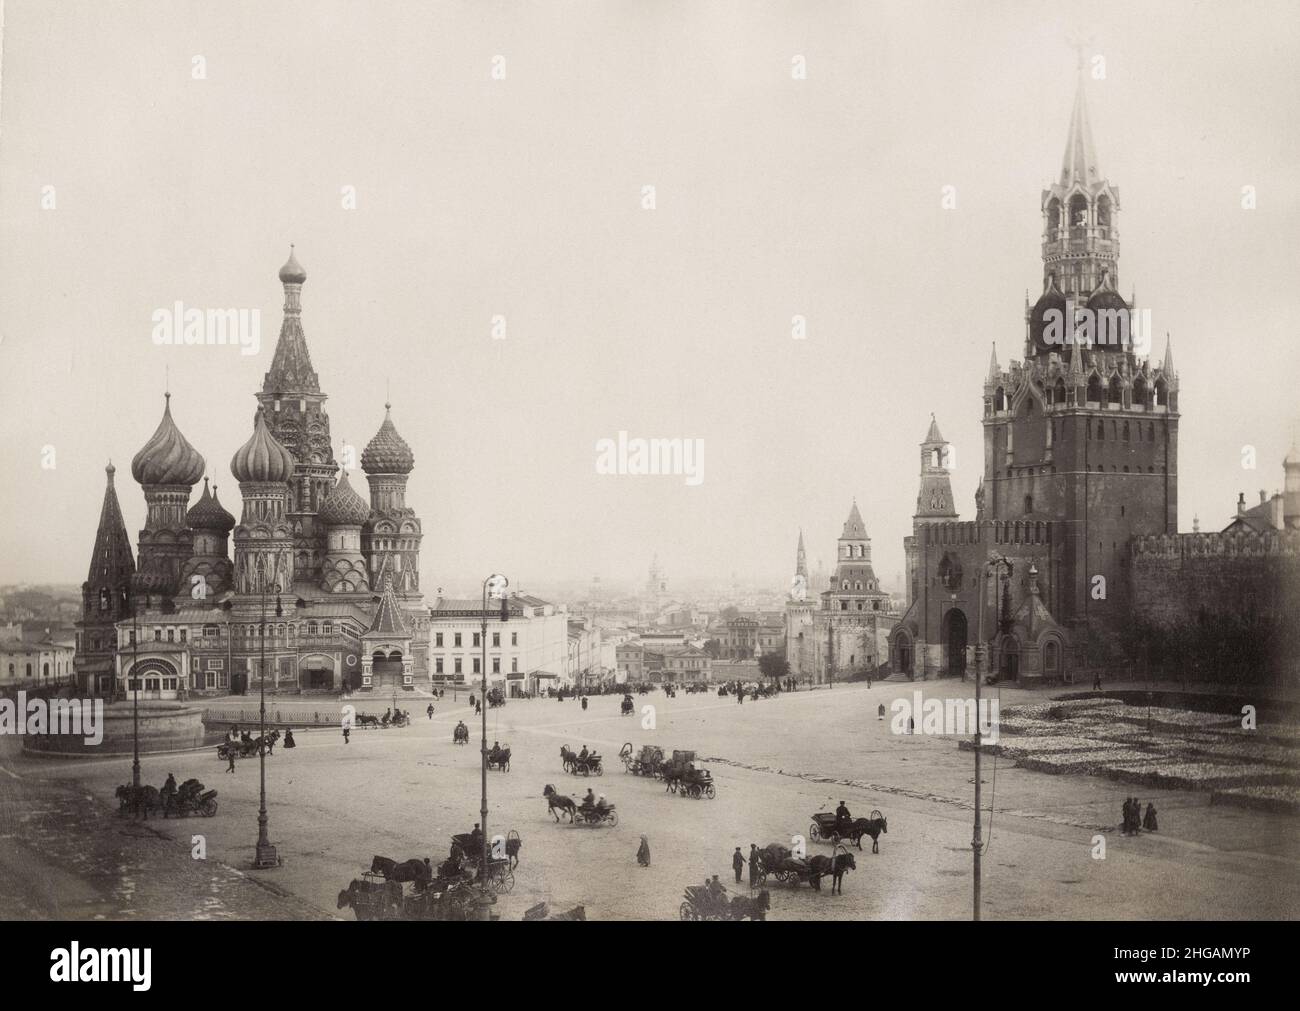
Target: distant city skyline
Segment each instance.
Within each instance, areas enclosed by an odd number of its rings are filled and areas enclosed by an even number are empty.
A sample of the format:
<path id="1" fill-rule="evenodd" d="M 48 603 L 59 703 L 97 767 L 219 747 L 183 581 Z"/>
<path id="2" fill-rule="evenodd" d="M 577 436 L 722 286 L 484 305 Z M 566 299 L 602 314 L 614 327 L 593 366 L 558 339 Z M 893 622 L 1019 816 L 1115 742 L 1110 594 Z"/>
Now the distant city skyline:
<path id="1" fill-rule="evenodd" d="M 979 384 L 995 341 L 1000 362 L 1022 357 L 1024 296 L 1037 297 L 1041 189 L 1057 174 L 1074 85 L 1075 56 L 1062 31 L 1074 5 L 1048 3 L 1034 28 L 1016 3 L 894 9 L 835 3 L 742 19 L 743 4 L 662 3 L 629 12 L 590 8 L 583 36 L 547 7 L 475 11 L 409 8 L 402 42 L 369 11 L 340 3 L 243 5 L 262 30 L 185 8 L 61 9 L 18 3 L 6 8 L 0 160 L 0 372 L 8 437 L 0 443 L 0 579 L 78 584 L 85 576 L 109 459 L 133 543 L 145 510 L 128 464 L 157 426 L 167 388 L 178 427 L 201 454 L 228 510 L 240 507 L 229 459 L 247 437 L 281 317 L 278 271 L 292 241 L 306 270 L 302 320 L 339 453 L 366 445 L 388 403 L 416 458 L 409 489 L 423 521 L 422 584 L 427 597 L 497 569 L 528 586 L 607 579 L 638 585 L 656 552 L 672 587 L 739 579 L 787 588 L 802 528 L 811 569 L 833 567 L 835 539 L 856 496 L 881 581 L 895 588 L 917 495 L 919 447 L 932 413 L 958 453 L 952 488 L 961 517 L 970 520 L 983 451 Z M 1300 90 L 1290 60 L 1299 30 L 1287 4 L 1259 4 L 1239 20 L 1212 9 L 1153 3 L 1139 22 L 1118 2 L 1088 11 L 1105 76 L 1088 82 L 1098 161 L 1122 193 L 1123 290 L 1154 313 L 1157 357 L 1169 330 L 1182 385 L 1179 529 L 1217 529 L 1229 521 L 1239 492 L 1276 491 L 1300 415 L 1291 378 L 1300 368 L 1290 250 L 1300 219 L 1292 176 L 1300 155 Z M 160 346 L 151 339 L 154 312 L 176 304 L 261 311 L 260 347 Z M 598 473 L 598 444 L 625 431 L 638 438 L 704 440 L 704 479 Z M 191 18 L 204 18 L 205 78 L 193 77 Z M 645 44 L 671 40 L 662 62 L 645 58 Z M 361 60 L 374 69 L 367 79 L 336 72 Z M 794 56 L 806 59 L 807 79 L 791 78 Z"/>

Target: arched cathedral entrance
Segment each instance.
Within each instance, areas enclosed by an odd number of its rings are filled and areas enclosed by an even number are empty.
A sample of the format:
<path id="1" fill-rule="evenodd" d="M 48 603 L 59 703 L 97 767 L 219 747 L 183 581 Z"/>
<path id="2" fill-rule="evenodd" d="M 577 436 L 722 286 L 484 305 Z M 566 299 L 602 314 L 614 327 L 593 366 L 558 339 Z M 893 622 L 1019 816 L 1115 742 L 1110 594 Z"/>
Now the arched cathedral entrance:
<path id="1" fill-rule="evenodd" d="M 966 649 L 968 640 L 967 621 L 965 614 L 958 608 L 954 607 L 947 611 L 943 619 L 942 638 L 946 652 L 945 668 L 948 674 L 963 677 L 966 670 Z"/>

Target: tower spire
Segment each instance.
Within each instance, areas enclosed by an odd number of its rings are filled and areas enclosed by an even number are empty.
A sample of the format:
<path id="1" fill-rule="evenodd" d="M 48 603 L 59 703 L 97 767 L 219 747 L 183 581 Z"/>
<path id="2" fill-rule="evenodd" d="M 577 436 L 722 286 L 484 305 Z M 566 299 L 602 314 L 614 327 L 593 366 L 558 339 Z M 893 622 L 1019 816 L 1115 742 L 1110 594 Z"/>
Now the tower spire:
<path id="1" fill-rule="evenodd" d="M 1171 376 L 1175 373 L 1172 353 L 1172 342 L 1168 331 L 1166 337 L 1166 346 L 1162 369 L 1166 376 Z"/>
<path id="2" fill-rule="evenodd" d="M 1090 126 L 1086 101 L 1084 64 L 1081 47 L 1078 59 L 1078 76 L 1075 97 L 1063 160 L 1060 181 L 1062 188 L 1069 188 L 1076 182 L 1088 190 L 1102 179 L 1097 166 L 1097 159 Z"/>
<path id="3" fill-rule="evenodd" d="M 996 343 L 994 342 L 992 348 L 988 377 L 989 381 L 996 381 L 1000 376 L 1000 369 L 997 358 L 996 351 Z"/>

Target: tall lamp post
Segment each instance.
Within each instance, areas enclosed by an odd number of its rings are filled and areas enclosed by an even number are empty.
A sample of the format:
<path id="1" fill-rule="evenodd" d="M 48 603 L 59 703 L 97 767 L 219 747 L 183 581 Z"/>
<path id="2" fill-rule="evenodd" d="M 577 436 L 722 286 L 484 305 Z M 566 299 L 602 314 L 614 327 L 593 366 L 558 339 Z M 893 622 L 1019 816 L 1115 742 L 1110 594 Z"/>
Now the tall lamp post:
<path id="1" fill-rule="evenodd" d="M 480 642 L 481 656 L 481 712 L 482 716 L 481 757 L 481 809 L 482 855 L 481 876 L 482 885 L 486 889 L 489 866 L 489 841 L 487 823 L 487 759 L 486 730 L 488 703 L 486 642 L 487 638 L 487 601 L 490 591 L 493 597 L 499 596 L 501 601 L 500 621 L 508 621 L 508 605 L 506 587 L 510 584 L 506 576 L 494 573 L 483 581 Z"/>
<path id="2" fill-rule="evenodd" d="M 278 856 L 275 847 L 268 840 L 268 816 L 266 804 L 265 766 L 266 748 L 265 740 L 266 730 L 265 722 L 266 638 L 267 600 L 265 570 L 263 569 L 261 583 L 260 669 L 260 733 L 259 756 L 260 778 L 260 803 L 258 821 L 258 839 L 255 852 L 254 869 L 265 869 L 278 866 Z M 276 605 L 276 618 L 284 615 L 277 586 Z"/>
<path id="3" fill-rule="evenodd" d="M 138 664 L 138 617 L 134 597 L 128 597 L 131 606 L 132 614 L 132 657 L 131 680 L 133 686 L 133 754 L 132 777 L 133 788 L 138 790 L 141 784 L 141 773 L 139 757 L 138 712 L 139 673 L 137 668 Z"/>
<path id="4" fill-rule="evenodd" d="M 979 638 L 975 677 L 975 710 L 974 747 L 975 761 L 974 784 L 974 811 L 972 849 L 973 857 L 973 921 L 981 920 L 981 863 L 982 845 L 981 806 L 981 750 L 980 707 L 986 645 L 984 637 L 984 600 L 988 589 L 981 587 L 979 614 Z M 986 563 L 984 576 L 986 581 L 1000 574 L 1004 565 L 1009 579 L 1013 567 L 1011 561 L 1005 556 L 996 556 Z"/>

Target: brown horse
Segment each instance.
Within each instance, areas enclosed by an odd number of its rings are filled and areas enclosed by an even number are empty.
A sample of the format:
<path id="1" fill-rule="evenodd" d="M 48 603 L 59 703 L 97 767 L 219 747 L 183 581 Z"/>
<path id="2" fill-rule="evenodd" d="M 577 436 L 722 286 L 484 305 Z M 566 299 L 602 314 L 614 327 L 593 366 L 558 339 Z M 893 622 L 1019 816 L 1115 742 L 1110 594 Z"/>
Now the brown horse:
<path id="1" fill-rule="evenodd" d="M 847 853 L 836 854 L 833 858 L 821 855 L 815 856 L 808 861 L 810 870 L 810 882 L 817 891 L 821 891 L 821 877 L 828 875 L 832 876 L 832 895 L 838 891 L 842 895 L 842 884 L 843 876 L 847 871 L 857 869 L 853 854 Z"/>
<path id="2" fill-rule="evenodd" d="M 558 812 L 567 814 L 573 824 L 576 808 L 576 803 L 571 797 L 560 795 L 552 784 L 546 784 L 543 793 L 548 802 L 548 812 L 552 814 L 557 824 L 561 821 Z"/>
<path id="3" fill-rule="evenodd" d="M 420 886 L 425 886 L 432 880 L 432 872 L 429 865 L 422 860 L 413 858 L 400 863 L 390 858 L 376 855 L 372 859 L 371 873 L 382 875 L 386 881 L 398 883 L 414 883 Z"/>
<path id="4" fill-rule="evenodd" d="M 850 838 L 860 850 L 862 835 L 869 835 L 872 840 L 872 853 L 879 853 L 879 845 L 878 838 L 881 833 L 887 833 L 887 820 L 879 810 L 872 810 L 870 818 L 860 818 L 855 820 L 847 833 L 842 833 Z"/>

